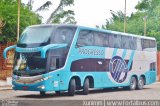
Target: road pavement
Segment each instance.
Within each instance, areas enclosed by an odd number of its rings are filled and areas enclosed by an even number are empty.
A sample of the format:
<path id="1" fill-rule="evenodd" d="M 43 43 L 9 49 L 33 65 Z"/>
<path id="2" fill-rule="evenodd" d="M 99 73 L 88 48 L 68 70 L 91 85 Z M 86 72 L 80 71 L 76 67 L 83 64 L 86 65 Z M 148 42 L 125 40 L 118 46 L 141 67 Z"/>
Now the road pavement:
<path id="1" fill-rule="evenodd" d="M 11 101 L 15 101 L 19 100 L 23 102 L 21 103 L 26 103 L 22 105 L 27 106 L 26 104 L 29 103 L 33 105 L 36 100 L 39 105 L 37 106 L 41 106 L 44 102 L 45 105 L 45 101 L 48 105 L 46 106 L 48 106 L 52 105 L 53 101 L 56 102 L 54 106 L 57 106 L 59 102 L 60 103 L 62 104 L 59 106 L 63 106 L 67 105 L 67 102 L 70 103 L 68 104 L 70 105 L 77 106 L 76 104 L 79 102 L 83 105 L 83 101 L 86 100 L 160 100 L 160 82 L 156 82 L 156 83 L 150 85 L 146 85 L 143 90 L 136 90 L 132 91 L 126 90 L 122 88 L 116 89 L 102 89 L 90 90 L 90 91 L 89 95 L 83 95 L 81 91 L 78 92 L 77 91 L 75 96 L 68 96 L 67 92 L 64 92 L 60 94 L 62 95 L 57 95 L 53 92 L 49 92 L 44 96 L 42 96 L 38 93 L 40 92 L 25 91 L 21 91 L 5 90 L 0 90 L 0 100 Z M 63 100 L 65 100 L 65 102 L 60 101 Z M 29 100 L 31 102 L 26 102 Z M 80 101 L 76 101 L 76 100 L 80 100 Z M 69 102 L 66 100 L 71 101 Z"/>

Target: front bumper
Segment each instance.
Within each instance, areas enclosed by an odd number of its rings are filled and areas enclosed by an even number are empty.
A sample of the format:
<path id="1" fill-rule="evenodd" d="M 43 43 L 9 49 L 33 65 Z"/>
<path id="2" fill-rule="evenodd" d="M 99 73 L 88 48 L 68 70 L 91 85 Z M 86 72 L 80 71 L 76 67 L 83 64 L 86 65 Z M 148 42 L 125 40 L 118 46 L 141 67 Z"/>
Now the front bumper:
<path id="1" fill-rule="evenodd" d="M 22 78 L 18 80 L 14 80 L 13 78 L 12 85 L 14 86 L 12 86 L 14 90 L 18 90 L 33 91 L 46 91 L 44 92 L 49 91 L 58 91 L 59 89 L 59 82 L 55 79 L 51 77 L 44 77 L 40 79 L 32 80 L 30 79 L 34 79 L 32 77 L 29 79 L 30 78 L 26 79 Z"/>

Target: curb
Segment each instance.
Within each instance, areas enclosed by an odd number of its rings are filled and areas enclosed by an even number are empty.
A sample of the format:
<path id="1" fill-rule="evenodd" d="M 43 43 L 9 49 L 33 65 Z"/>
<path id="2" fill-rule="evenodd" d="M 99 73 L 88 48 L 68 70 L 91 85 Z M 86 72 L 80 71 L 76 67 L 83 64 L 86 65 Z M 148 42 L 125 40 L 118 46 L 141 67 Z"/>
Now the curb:
<path id="1" fill-rule="evenodd" d="M 12 90 L 12 85 L 3 85 L 5 86 L 0 86 L 0 90 Z"/>

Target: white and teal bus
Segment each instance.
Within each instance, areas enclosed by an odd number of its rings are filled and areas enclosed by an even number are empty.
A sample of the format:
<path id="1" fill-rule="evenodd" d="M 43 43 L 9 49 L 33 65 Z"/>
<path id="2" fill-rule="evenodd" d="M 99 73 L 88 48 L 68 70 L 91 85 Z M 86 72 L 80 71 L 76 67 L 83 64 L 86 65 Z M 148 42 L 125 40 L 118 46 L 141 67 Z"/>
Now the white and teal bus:
<path id="1" fill-rule="evenodd" d="M 85 95 L 89 93 L 89 88 L 96 88 L 123 87 L 127 87 L 131 90 L 139 89 L 143 89 L 143 86 L 156 82 L 157 69 L 156 65 L 157 55 L 156 57 L 157 49 L 156 42 L 155 38 L 149 37 L 139 36 L 131 34 L 112 31 L 108 30 L 104 30 L 85 27 L 81 26 L 71 25 L 35 25 L 26 28 L 23 32 L 17 44 L 9 47 L 5 49 L 3 54 L 6 59 L 7 50 L 15 49 L 15 54 L 14 61 L 12 82 L 14 90 L 39 91 L 43 95 L 48 91 L 54 91 L 58 94 L 63 91 L 68 91 L 68 94 L 73 96 L 77 90 L 82 90 Z"/>

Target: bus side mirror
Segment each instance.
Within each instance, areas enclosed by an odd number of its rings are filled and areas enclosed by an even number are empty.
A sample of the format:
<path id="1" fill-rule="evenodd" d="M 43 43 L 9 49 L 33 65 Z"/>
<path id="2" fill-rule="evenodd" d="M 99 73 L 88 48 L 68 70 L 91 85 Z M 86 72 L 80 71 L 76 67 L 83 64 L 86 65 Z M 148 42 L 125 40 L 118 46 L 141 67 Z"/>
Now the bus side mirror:
<path id="1" fill-rule="evenodd" d="M 12 49 L 15 49 L 16 47 L 16 45 L 11 45 L 13 46 L 10 46 L 4 49 L 3 54 L 4 59 L 8 58 L 7 57 L 7 52 Z"/>
<path id="2" fill-rule="evenodd" d="M 46 52 L 50 49 L 55 49 L 60 48 L 67 47 L 67 44 L 48 44 L 50 45 L 44 46 L 41 50 L 41 58 L 46 58 Z"/>

